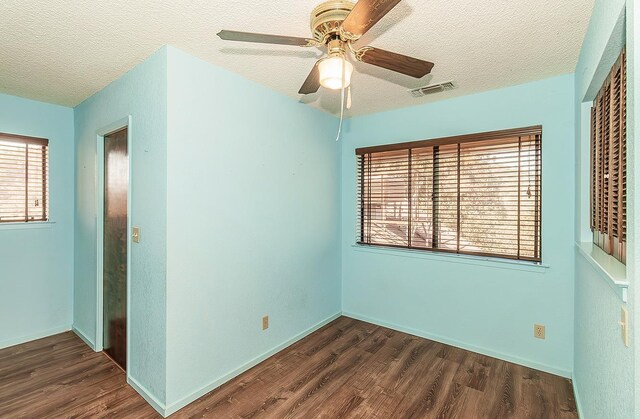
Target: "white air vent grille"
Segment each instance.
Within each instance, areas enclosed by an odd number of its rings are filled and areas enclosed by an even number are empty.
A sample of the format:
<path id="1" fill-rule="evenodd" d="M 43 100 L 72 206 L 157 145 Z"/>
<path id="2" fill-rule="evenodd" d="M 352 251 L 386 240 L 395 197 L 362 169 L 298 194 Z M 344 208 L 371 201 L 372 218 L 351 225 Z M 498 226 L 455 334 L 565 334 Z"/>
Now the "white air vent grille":
<path id="1" fill-rule="evenodd" d="M 451 90 L 457 87 L 453 81 L 448 81 L 446 82 L 440 83 L 414 89 L 409 91 L 413 97 L 419 98 L 431 94 L 433 94 Z"/>

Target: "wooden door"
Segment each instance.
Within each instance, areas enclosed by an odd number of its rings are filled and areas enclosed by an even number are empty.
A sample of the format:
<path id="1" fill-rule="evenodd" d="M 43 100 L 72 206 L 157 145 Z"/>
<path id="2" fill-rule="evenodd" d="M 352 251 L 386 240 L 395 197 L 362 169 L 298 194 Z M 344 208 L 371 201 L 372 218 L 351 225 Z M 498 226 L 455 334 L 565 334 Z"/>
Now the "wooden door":
<path id="1" fill-rule="evenodd" d="M 129 169 L 127 143 L 127 128 L 104 136 L 104 199 L 103 254 L 103 347 L 105 352 L 124 369 L 126 369 L 127 293 L 127 239 L 128 229 L 127 222 L 128 218 L 127 207 L 129 176 Z"/>

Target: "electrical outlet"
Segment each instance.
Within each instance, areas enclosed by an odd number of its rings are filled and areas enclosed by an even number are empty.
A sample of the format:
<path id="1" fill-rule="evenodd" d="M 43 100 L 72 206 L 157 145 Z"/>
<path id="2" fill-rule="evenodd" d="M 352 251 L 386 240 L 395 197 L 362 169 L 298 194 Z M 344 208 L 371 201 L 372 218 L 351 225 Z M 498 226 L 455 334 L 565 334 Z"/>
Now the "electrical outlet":
<path id="1" fill-rule="evenodd" d="M 262 318 L 262 330 L 264 330 L 268 329 L 269 325 L 269 316 L 267 315 Z"/>
<path id="2" fill-rule="evenodd" d="M 534 337 L 540 339 L 545 339 L 545 327 L 544 325 L 534 324 Z"/>
<path id="3" fill-rule="evenodd" d="M 622 339 L 626 347 L 630 346 L 629 345 L 628 323 L 628 311 L 623 306 L 621 309 L 621 319 L 619 323 L 621 327 L 621 333 Z"/>

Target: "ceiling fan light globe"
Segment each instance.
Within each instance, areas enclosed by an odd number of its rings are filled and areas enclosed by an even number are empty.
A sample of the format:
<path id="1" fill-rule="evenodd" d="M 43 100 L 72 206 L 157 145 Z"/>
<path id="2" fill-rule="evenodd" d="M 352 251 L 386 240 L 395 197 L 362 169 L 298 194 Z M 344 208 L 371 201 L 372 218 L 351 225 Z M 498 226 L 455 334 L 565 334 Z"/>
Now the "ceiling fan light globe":
<path id="1" fill-rule="evenodd" d="M 320 84 L 324 87 L 332 90 L 336 90 L 348 87 L 351 82 L 351 78 L 354 68 L 352 64 L 345 59 L 339 56 L 334 56 L 322 60 L 318 65 L 320 77 Z M 343 65 L 344 67 L 344 87 L 343 84 Z"/>

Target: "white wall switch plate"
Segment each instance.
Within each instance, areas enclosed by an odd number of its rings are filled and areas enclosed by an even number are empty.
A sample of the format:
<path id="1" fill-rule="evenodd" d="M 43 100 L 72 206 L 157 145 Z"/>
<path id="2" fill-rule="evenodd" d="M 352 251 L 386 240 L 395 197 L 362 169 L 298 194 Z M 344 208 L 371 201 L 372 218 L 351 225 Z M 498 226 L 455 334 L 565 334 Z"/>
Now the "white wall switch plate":
<path id="1" fill-rule="evenodd" d="M 629 336 L 628 325 L 629 327 L 628 320 L 628 312 L 626 308 L 622 306 L 621 311 L 621 319 L 619 323 L 621 327 L 621 334 L 623 342 L 626 347 L 629 347 Z"/>

